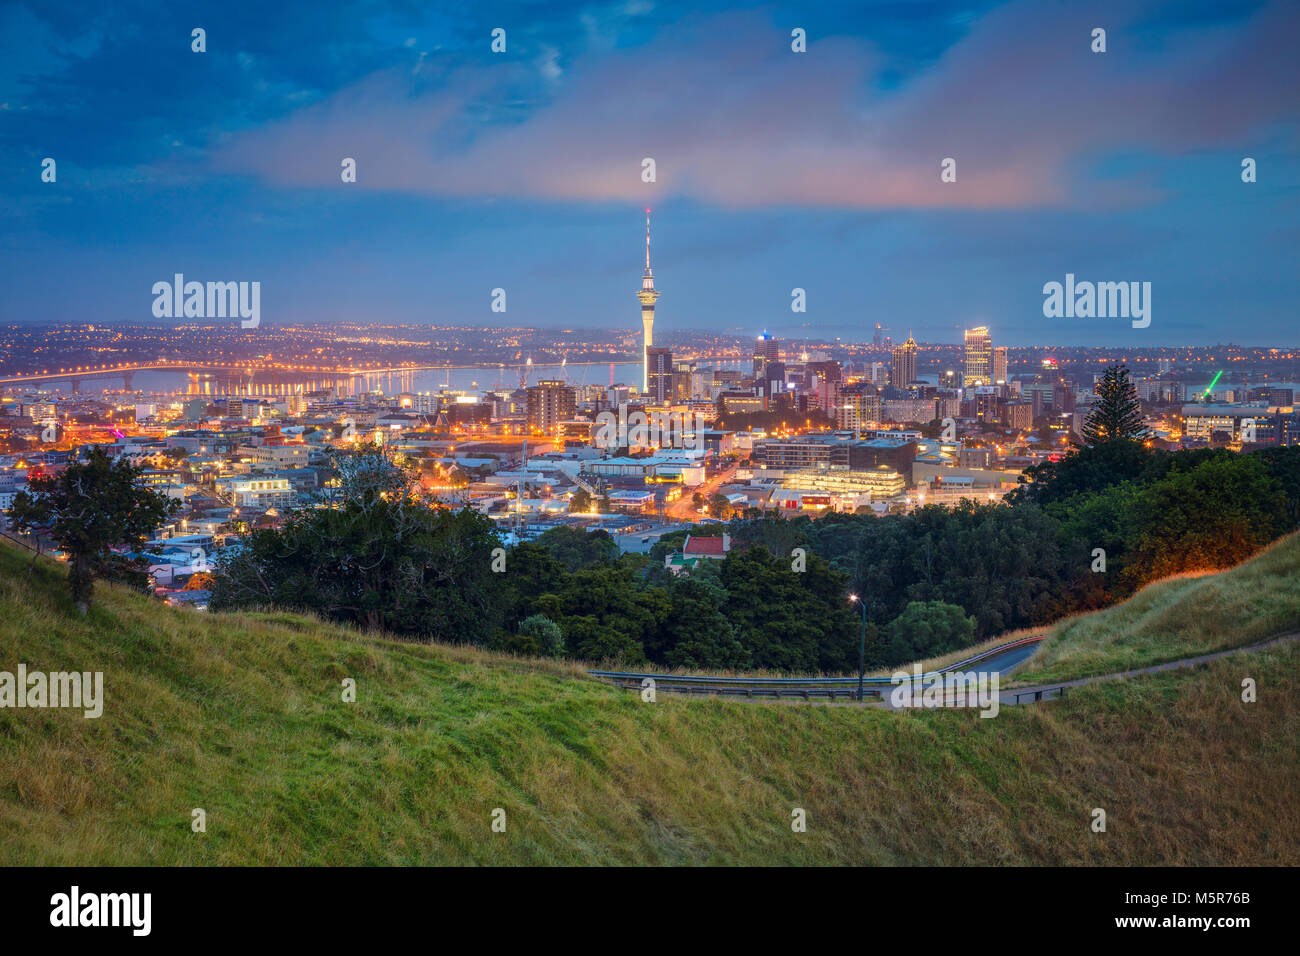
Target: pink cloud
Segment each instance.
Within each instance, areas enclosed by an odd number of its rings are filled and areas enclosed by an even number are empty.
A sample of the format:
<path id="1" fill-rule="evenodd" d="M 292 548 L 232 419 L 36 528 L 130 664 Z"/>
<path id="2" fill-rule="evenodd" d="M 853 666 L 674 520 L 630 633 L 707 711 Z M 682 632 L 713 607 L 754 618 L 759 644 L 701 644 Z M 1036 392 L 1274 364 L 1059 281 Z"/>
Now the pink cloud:
<path id="1" fill-rule="evenodd" d="M 811 36 L 807 54 L 791 53 L 788 34 L 749 14 L 690 21 L 639 48 L 588 52 L 567 63 L 560 82 L 532 81 L 554 92 L 521 122 L 473 125 L 472 117 L 511 85 L 527 82 L 536 62 L 513 61 L 453 75 L 435 90 L 420 90 L 411 76 L 383 72 L 274 124 L 233 136 L 213 157 L 215 168 L 287 186 L 335 186 L 342 156 L 358 159 L 358 188 L 450 196 L 651 202 L 667 194 L 734 206 L 1021 208 L 1095 202 L 1130 202 L 1155 196 L 1145 178 L 1091 184 L 1074 164 L 1113 151 L 1183 152 L 1216 146 L 1282 120 L 1294 127 L 1299 71 L 1286 38 L 1297 36 L 1300 15 L 1279 3 L 1235 31 L 1182 31 L 1156 49 L 1139 48 L 1131 5 L 1081 11 L 1033 2 L 1012 4 L 989 13 L 924 74 L 897 90 L 882 91 L 873 84 L 881 59 L 859 39 Z M 1108 29 L 1108 53 L 1091 54 L 1088 39 L 1094 25 Z M 658 183 L 648 186 L 639 179 L 643 156 L 657 162 Z M 958 183 L 940 183 L 940 161 L 957 158 Z"/>

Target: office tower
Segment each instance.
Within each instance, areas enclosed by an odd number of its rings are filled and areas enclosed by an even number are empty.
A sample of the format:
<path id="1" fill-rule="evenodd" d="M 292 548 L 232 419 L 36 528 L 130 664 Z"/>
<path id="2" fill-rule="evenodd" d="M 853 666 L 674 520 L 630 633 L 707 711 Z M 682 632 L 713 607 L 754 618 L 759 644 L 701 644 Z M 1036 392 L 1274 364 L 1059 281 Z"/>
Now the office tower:
<path id="1" fill-rule="evenodd" d="M 527 388 L 527 422 L 529 430 L 550 436 L 556 435 L 561 422 L 573 417 L 576 405 L 574 389 L 562 381 L 547 379 Z"/>
<path id="2" fill-rule="evenodd" d="M 992 384 L 992 346 L 987 327 L 981 327 L 965 331 L 964 352 L 964 367 L 963 384 L 967 387 Z"/>
<path id="3" fill-rule="evenodd" d="M 992 384 L 1004 384 L 1008 381 L 1007 368 L 1008 361 L 1007 356 L 1008 350 L 1006 346 L 993 348 L 992 357 Z"/>
<path id="4" fill-rule="evenodd" d="M 642 394 L 649 391 L 649 372 L 648 351 L 652 344 L 652 334 L 655 315 L 655 303 L 660 293 L 655 289 L 653 276 L 650 264 L 650 210 L 646 209 L 646 231 L 645 270 L 643 274 L 642 287 L 637 295 L 642 307 L 643 337 L 643 373 Z"/>
<path id="5" fill-rule="evenodd" d="M 779 357 L 779 341 L 765 331 L 756 339 L 753 356 L 753 377 L 762 379 L 766 367 L 769 362 L 777 361 Z"/>
<path id="6" fill-rule="evenodd" d="M 908 339 L 901 345 L 892 350 L 892 364 L 890 378 L 890 384 L 896 387 L 904 387 L 916 380 L 917 370 L 918 347 L 910 333 Z"/>
<path id="7" fill-rule="evenodd" d="M 678 402 L 685 402 L 691 400 L 692 382 L 694 367 L 694 362 L 679 362 L 674 363 L 673 384 L 673 399 Z"/>
<path id="8" fill-rule="evenodd" d="M 838 362 L 830 360 L 819 360 L 807 362 L 808 388 L 813 392 L 815 404 L 824 412 L 830 413 L 838 400 L 840 386 L 842 382 L 842 368 Z"/>
<path id="9" fill-rule="evenodd" d="M 882 343 L 882 328 L 880 324 L 876 322 L 873 338 L 873 346 L 880 347 Z"/>
<path id="10" fill-rule="evenodd" d="M 773 360 L 766 363 L 763 373 L 762 383 L 764 394 L 770 397 L 783 393 L 786 389 L 786 365 L 782 362 Z"/>
<path id="11" fill-rule="evenodd" d="M 648 386 L 645 394 L 647 399 L 656 404 L 664 404 L 674 400 L 672 355 L 670 349 L 659 347 L 651 347 L 647 349 L 646 357 L 648 372 Z"/>

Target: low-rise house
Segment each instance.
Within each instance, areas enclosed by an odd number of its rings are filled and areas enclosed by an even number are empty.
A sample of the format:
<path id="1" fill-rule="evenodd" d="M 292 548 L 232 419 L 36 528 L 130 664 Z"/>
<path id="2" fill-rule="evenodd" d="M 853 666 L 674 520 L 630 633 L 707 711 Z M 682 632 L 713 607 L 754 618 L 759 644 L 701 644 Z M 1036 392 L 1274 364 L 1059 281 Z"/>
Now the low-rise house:
<path id="1" fill-rule="evenodd" d="M 709 536 L 688 535 L 681 551 L 667 555 L 665 559 L 665 568 L 676 575 L 695 567 L 702 560 L 723 560 L 730 550 L 731 542 L 729 534 L 725 533 L 719 537 Z"/>

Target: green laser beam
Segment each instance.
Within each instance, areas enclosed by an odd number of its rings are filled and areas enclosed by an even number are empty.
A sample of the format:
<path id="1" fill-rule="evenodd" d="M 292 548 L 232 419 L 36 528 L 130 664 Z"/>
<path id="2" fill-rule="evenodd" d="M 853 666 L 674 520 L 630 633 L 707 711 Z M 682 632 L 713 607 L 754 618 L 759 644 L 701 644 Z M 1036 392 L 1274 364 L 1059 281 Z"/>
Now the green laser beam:
<path id="1" fill-rule="evenodd" d="M 1205 392 L 1206 397 L 1210 395 L 1215 385 L 1223 374 L 1223 370 L 1219 370 L 1214 378 Z"/>

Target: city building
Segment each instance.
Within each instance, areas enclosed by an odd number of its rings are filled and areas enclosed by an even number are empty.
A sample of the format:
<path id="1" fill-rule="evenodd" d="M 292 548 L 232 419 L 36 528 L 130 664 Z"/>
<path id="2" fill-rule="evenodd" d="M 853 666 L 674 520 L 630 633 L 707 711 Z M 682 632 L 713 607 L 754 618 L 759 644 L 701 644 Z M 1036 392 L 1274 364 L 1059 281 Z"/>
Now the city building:
<path id="1" fill-rule="evenodd" d="M 836 427 L 841 430 L 858 431 L 875 425 L 882 420 L 881 399 L 872 385 L 855 385 L 843 388 L 840 393 L 840 399 L 836 409 Z"/>
<path id="2" fill-rule="evenodd" d="M 264 511 L 270 508 L 283 508 L 294 503 L 297 494 L 287 479 L 264 476 L 256 477 L 234 477 L 218 480 L 215 485 L 219 491 L 224 492 L 230 502 L 238 508 Z"/>
<path id="3" fill-rule="evenodd" d="M 673 400 L 677 402 L 687 402 L 693 398 L 693 381 L 694 363 L 684 362 L 676 362 L 673 367 Z"/>
<path id="4" fill-rule="evenodd" d="M 991 340 L 987 327 L 981 326 L 965 331 L 964 343 L 963 385 L 967 387 L 992 384 L 992 363 L 993 353 Z"/>
<path id="5" fill-rule="evenodd" d="M 550 436 L 558 434 L 561 422 L 573 419 L 576 406 L 574 389 L 561 380 L 546 380 L 527 388 L 527 424 L 530 432 Z"/>
<path id="6" fill-rule="evenodd" d="M 902 344 L 894 348 L 892 354 L 892 364 L 890 372 L 890 383 L 896 387 L 903 387 L 916 380 L 917 374 L 918 346 L 913 337 L 909 334 L 907 340 Z"/>
<path id="7" fill-rule="evenodd" d="M 783 510 L 816 510 L 831 509 L 851 512 L 873 502 L 893 499 L 904 493 L 907 483 L 903 475 L 886 465 L 862 469 L 850 469 L 842 466 L 811 469 L 791 474 L 782 480 L 781 488 L 772 495 L 772 503 Z"/>
<path id="8" fill-rule="evenodd" d="M 1023 402 L 1008 402 L 1005 406 L 1005 415 L 1004 424 L 1011 428 L 1022 431 L 1030 429 L 1033 423 L 1033 408 L 1032 403 Z"/>
<path id="9" fill-rule="evenodd" d="M 672 352 L 667 348 L 651 347 L 646 350 L 646 359 L 648 370 L 648 385 L 646 395 L 647 400 L 655 404 L 666 404 L 674 401 Z"/>
<path id="10" fill-rule="evenodd" d="M 759 379 L 765 378 L 765 373 L 768 363 L 779 361 L 780 342 L 765 331 L 755 340 L 753 359 L 753 377 Z"/>
<path id="11" fill-rule="evenodd" d="M 1187 440 L 1195 442 L 1209 442 L 1214 440 L 1216 433 L 1228 441 L 1251 443 L 1252 439 L 1259 440 L 1261 431 L 1271 436 L 1276 432 L 1266 406 L 1258 405 L 1224 404 L 1199 404 L 1183 406 L 1184 435 Z"/>
<path id="12" fill-rule="evenodd" d="M 994 347 L 992 362 L 992 385 L 1004 384 L 1008 382 L 1008 347 Z"/>
<path id="13" fill-rule="evenodd" d="M 880 414 L 880 420 L 890 422 L 913 423 L 928 423 L 936 417 L 935 411 L 936 405 L 935 398 L 923 399 L 888 400 L 881 403 Z"/>

